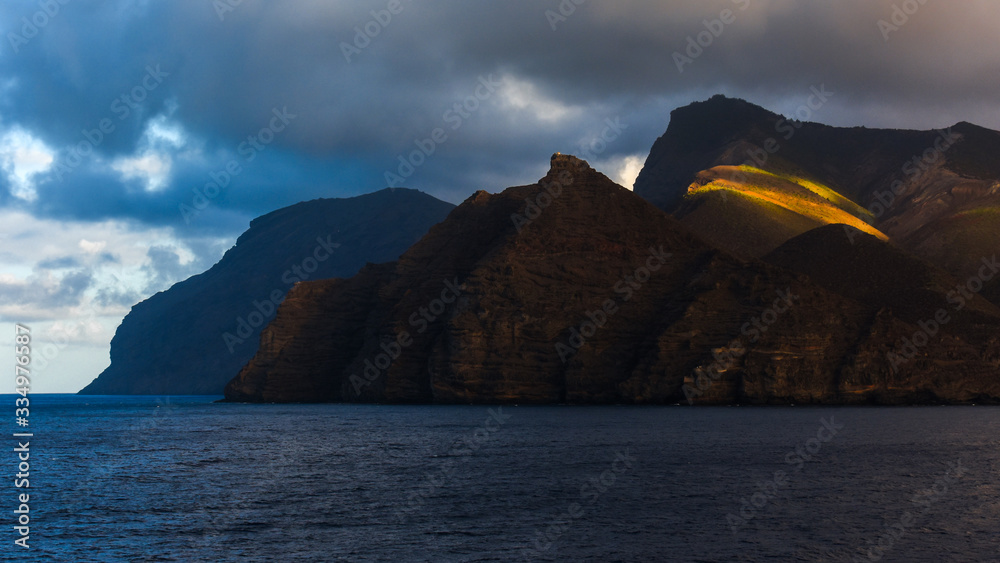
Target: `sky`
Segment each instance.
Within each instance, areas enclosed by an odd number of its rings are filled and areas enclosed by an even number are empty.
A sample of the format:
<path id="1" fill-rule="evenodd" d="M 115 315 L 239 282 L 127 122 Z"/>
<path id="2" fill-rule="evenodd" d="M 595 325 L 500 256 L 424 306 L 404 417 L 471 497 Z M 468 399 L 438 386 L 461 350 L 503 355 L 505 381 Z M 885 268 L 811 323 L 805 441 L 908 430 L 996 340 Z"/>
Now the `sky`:
<path id="1" fill-rule="evenodd" d="M 1000 130 L 1000 3 L 993 0 L 688 0 L 512 0 L 504 2 L 381 0 L 179 0 L 161 3 L 143 0 L 4 0 L 0 10 L 0 323 L 11 333 L 9 345 L 0 344 L 0 359 L 14 363 L 14 323 L 30 328 L 35 341 L 32 392 L 76 392 L 108 366 L 109 343 L 119 322 L 135 303 L 213 265 L 255 216 L 304 200 L 365 194 L 389 186 L 411 187 L 457 204 L 479 189 L 495 192 L 542 178 L 552 152 L 574 153 L 629 189 L 655 139 L 667 129 L 670 110 L 720 93 L 749 100 L 784 115 L 795 115 L 817 87 L 831 95 L 808 119 L 832 125 L 932 129 L 967 121 Z"/>

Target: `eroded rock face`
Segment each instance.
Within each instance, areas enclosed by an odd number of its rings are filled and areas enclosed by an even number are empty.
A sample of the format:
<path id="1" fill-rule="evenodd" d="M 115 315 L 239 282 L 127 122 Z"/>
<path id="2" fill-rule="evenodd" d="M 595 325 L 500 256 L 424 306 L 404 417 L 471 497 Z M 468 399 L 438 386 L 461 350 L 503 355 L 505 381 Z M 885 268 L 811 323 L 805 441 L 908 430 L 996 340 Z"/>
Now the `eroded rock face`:
<path id="1" fill-rule="evenodd" d="M 314 200 L 283 208 L 253 220 L 249 228 L 215 266 L 137 304 L 124 319 L 111 344 L 111 365 L 80 393 L 91 394 L 220 394 L 233 375 L 255 355 L 261 331 L 293 284 L 298 280 L 353 276 L 367 263 L 394 260 L 430 228 L 455 206 L 414 190 L 389 189 L 353 198 Z"/>
<path id="2" fill-rule="evenodd" d="M 847 297 L 810 280 L 809 276 L 759 261 L 746 262 L 707 245 L 665 213 L 569 155 L 554 155 L 550 172 L 537 184 L 510 188 L 499 194 L 475 193 L 393 263 L 368 267 L 353 278 L 298 283 L 261 337 L 259 352 L 226 387 L 228 401 L 333 401 L 463 403 L 837 403 L 924 401 L 982 401 L 1000 397 L 1000 368 L 995 318 L 987 309 L 972 323 L 948 325 L 956 331 L 920 346 L 912 358 L 895 364 L 890 353 L 904 337 L 911 338 L 919 325 L 859 296 Z"/>

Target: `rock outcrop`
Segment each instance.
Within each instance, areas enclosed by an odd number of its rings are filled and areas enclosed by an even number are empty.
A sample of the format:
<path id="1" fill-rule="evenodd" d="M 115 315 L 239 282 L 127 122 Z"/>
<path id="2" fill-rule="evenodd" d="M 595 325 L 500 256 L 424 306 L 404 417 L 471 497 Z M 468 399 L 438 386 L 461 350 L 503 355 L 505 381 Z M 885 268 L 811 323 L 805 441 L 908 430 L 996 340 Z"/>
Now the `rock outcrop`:
<path id="1" fill-rule="evenodd" d="M 434 224 L 443 219 L 454 206 L 412 189 L 389 189 L 348 199 L 322 199 L 300 203 L 259 217 L 215 266 L 135 305 L 119 327 L 111 344 L 111 365 L 80 393 L 92 394 L 222 394 L 227 381 L 256 353 L 260 333 L 289 289 L 299 280 L 351 276 L 367 263 L 394 260 Z"/>
<path id="2" fill-rule="evenodd" d="M 273 321 L 261 334 L 259 351 L 226 387 L 226 400 L 260 402 L 524 403 L 864 403 L 996 401 L 1000 396 L 1000 314 L 983 304 L 971 318 L 942 327 L 923 341 L 913 337 L 922 327 L 918 308 L 899 314 L 870 295 L 847 292 L 835 282 L 826 286 L 784 266 L 744 260 L 709 246 L 672 217 L 569 155 L 554 155 L 549 173 L 536 184 L 510 188 L 499 194 L 476 192 L 393 263 L 369 266 L 352 278 L 300 282 L 292 289 Z M 807 239 L 773 254 L 774 263 L 817 246 Z M 905 260 L 905 266 L 933 280 L 945 274 Z M 913 287 L 905 290 L 934 304 L 939 292 L 928 296 Z M 873 236 L 865 245 L 887 245 Z M 874 255 L 892 252 L 879 247 Z"/>

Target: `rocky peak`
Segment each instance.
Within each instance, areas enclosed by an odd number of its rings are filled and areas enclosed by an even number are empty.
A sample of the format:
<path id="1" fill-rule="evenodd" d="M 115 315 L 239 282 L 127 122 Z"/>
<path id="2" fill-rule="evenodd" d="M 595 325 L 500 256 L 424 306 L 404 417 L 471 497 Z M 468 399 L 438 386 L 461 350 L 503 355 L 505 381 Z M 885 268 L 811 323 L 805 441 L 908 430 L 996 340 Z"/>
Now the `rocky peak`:
<path id="1" fill-rule="evenodd" d="M 550 160 L 550 173 L 565 169 L 569 170 L 588 169 L 592 169 L 587 162 L 573 155 L 563 154 L 558 152 L 553 154 Z"/>
<path id="2" fill-rule="evenodd" d="M 558 179 L 560 175 L 570 174 L 573 178 L 594 174 L 598 174 L 586 161 L 572 155 L 564 154 L 558 152 L 553 154 L 550 160 L 550 168 L 543 180 L 543 181 L 550 181 Z"/>

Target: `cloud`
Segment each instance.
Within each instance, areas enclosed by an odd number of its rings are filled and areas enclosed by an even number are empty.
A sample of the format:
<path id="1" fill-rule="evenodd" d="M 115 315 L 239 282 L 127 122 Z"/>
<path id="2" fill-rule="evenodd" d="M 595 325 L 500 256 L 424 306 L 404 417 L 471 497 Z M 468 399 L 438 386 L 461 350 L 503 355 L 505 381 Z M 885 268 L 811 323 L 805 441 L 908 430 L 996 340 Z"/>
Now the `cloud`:
<path id="1" fill-rule="evenodd" d="M 204 270 L 202 264 L 196 263 L 191 253 L 172 246 L 151 246 L 147 253 L 149 260 L 142 268 L 149 280 L 144 290 L 147 295 L 165 289 L 174 283 L 187 278 Z"/>
<path id="2" fill-rule="evenodd" d="M 98 289 L 93 299 L 94 304 L 102 308 L 118 309 L 131 307 L 144 299 L 144 294 L 134 289 L 109 286 Z"/>
<path id="3" fill-rule="evenodd" d="M 535 120 L 545 123 L 556 123 L 568 119 L 579 118 L 585 108 L 565 105 L 558 100 L 545 95 L 531 82 L 507 74 L 501 79 L 500 90 L 503 103 L 509 108 L 515 110 L 526 110 Z"/>
<path id="4" fill-rule="evenodd" d="M 12 195 L 20 199 L 31 202 L 38 197 L 34 185 L 34 176 L 48 170 L 54 161 L 54 154 L 45 144 L 21 128 L 13 128 L 0 137 L 0 168 L 7 177 L 13 188 Z"/>
<path id="5" fill-rule="evenodd" d="M 38 262 L 37 267 L 43 269 L 60 269 L 79 268 L 81 265 L 78 259 L 72 256 L 65 256 L 63 257 L 48 259 Z"/>
<path id="6" fill-rule="evenodd" d="M 163 187 L 169 178 L 171 167 L 171 161 L 168 155 L 158 154 L 150 151 L 143 153 L 140 157 L 122 158 L 117 160 L 110 166 L 121 174 L 123 181 L 137 178 L 144 180 L 146 191 L 155 191 Z"/>
<path id="7" fill-rule="evenodd" d="M 85 253 L 90 254 L 97 254 L 101 252 L 107 245 L 106 241 L 99 241 L 95 242 L 89 241 L 85 239 L 81 239 L 78 244 L 78 245 Z"/>
<path id="8" fill-rule="evenodd" d="M 587 118 L 618 115 L 635 125 L 616 150 L 617 156 L 643 154 L 666 127 L 670 109 L 722 91 L 787 113 L 803 102 L 810 86 L 823 83 L 837 94 L 818 119 L 842 125 L 941 127 L 963 119 L 999 128 L 1000 51 L 996 50 L 1000 4 L 985 2 L 926 2 L 885 40 L 878 21 L 893 18 L 892 5 L 861 0 L 822 4 L 785 0 L 639 1 L 582 4 L 552 31 L 545 10 L 559 10 L 559 1 L 519 1 L 475 6 L 448 0 L 429 6 L 408 4 L 348 64 L 342 49 L 385 3 L 274 3 L 246 0 L 221 19 L 210 3 L 100 4 L 84 10 L 66 9 L 15 55 L 0 58 L 0 75 L 11 77 L 0 91 L 4 133 L 29 135 L 37 150 L 23 149 L 12 192 L 28 202 L 33 213 L 57 218 L 87 220 L 124 219 L 177 228 L 183 233 L 238 233 L 253 216 L 308 198 L 363 194 L 385 186 L 384 173 L 443 122 L 443 113 L 475 92 L 481 78 L 492 76 L 503 84 L 498 92 L 469 117 L 406 183 L 457 202 L 480 187 L 494 190 L 537 178 L 517 170 L 534 170 L 548 155 L 587 133 Z M 225 187 L 203 220 L 186 223 L 178 209 L 232 159 L 247 170 Z M 736 18 L 679 74 L 673 57 L 727 8 Z M 276 107 L 300 116 L 249 162 L 240 153 L 240 146 L 267 128 Z M 44 170 L 49 154 L 61 159 L 100 136 L 91 154 L 64 179 Z M 17 22 L 32 5 L 3 4 L 0 21 Z M 495 178 L 496 185 L 478 185 L 483 176 Z"/>
<path id="9" fill-rule="evenodd" d="M 27 315 L 32 318 L 37 318 L 40 311 L 49 311 L 78 306 L 82 301 L 83 293 L 95 282 L 92 272 L 86 269 L 72 270 L 58 277 L 49 270 L 42 270 L 24 279 L 19 279 L 10 275 L 0 275 L 0 312 L 7 316 L 14 317 Z"/>
<path id="10" fill-rule="evenodd" d="M 632 190 L 636 179 L 643 166 L 645 159 L 645 155 L 628 155 L 620 158 L 612 164 L 612 173 L 611 178 L 622 186 Z"/>
<path id="11" fill-rule="evenodd" d="M 182 240 L 170 229 L 145 227 L 138 224 L 112 221 L 98 223 L 62 221 L 35 218 L 25 212 L 0 210 L 0 224 L 6 227 L 0 234 L 0 317 L 18 320 L 73 319 L 93 309 L 101 316 L 111 318 L 125 314 L 132 305 L 154 293 L 195 273 L 200 273 L 213 264 L 234 241 L 228 238 L 205 237 Z"/>

